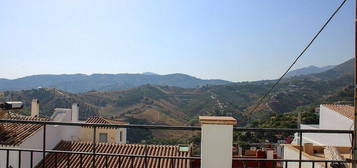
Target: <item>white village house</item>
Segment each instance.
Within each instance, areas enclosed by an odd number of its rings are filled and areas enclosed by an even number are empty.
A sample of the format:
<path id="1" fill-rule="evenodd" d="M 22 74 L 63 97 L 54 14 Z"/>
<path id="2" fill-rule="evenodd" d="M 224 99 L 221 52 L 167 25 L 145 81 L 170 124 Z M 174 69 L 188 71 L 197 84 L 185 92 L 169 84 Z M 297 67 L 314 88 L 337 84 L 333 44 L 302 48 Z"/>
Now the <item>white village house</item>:
<path id="1" fill-rule="evenodd" d="M 43 126 L 38 124 L 29 124 L 7 123 L 3 125 L 5 131 L 0 137 L 0 147 L 11 148 L 34 149 L 42 150 L 43 148 L 42 144 L 43 140 Z M 111 124 L 110 120 L 99 117 L 95 117 L 96 120 L 90 118 L 86 121 L 78 121 L 79 113 L 79 107 L 77 103 L 73 104 L 71 109 L 61 108 L 56 108 L 51 118 L 39 118 L 39 100 L 33 99 L 31 106 L 31 116 L 20 116 L 12 117 L 9 119 L 18 120 L 45 121 L 72 122 L 78 122 L 95 123 L 98 121 L 102 121 L 99 123 Z M 88 128 L 84 127 L 74 126 L 46 125 L 46 150 L 54 149 L 61 141 L 86 141 L 87 137 L 82 135 L 88 135 Z M 97 134 L 97 141 L 105 142 L 106 138 L 109 142 L 110 133 L 114 132 L 119 135 L 110 141 L 113 143 L 126 143 L 126 128 L 114 129 L 107 130 L 106 128 L 100 128 Z M 10 151 L 9 165 L 14 168 L 19 167 L 19 152 L 15 151 Z M 21 152 L 21 167 L 30 167 L 30 152 Z M 6 151 L 2 150 L 0 153 L 0 168 L 6 167 Z M 42 159 L 42 153 L 35 153 L 33 155 L 33 166 L 37 165 Z M 124 122 L 120 122 L 120 124 L 128 124 Z M 119 121 L 114 123 L 119 124 Z M 105 133 L 109 132 L 109 135 Z"/>
<path id="2" fill-rule="evenodd" d="M 319 125 L 313 125 L 301 124 L 301 129 L 319 129 L 340 130 L 353 130 L 354 126 L 353 124 L 354 116 L 354 106 L 345 105 L 324 104 L 320 105 Z M 324 134 L 304 133 L 302 137 L 303 143 L 312 143 L 316 145 L 342 146 L 352 146 L 352 136 L 348 134 Z M 299 137 L 296 135 L 293 143 L 298 144 Z"/>
<path id="3" fill-rule="evenodd" d="M 323 159 L 331 160 L 338 159 L 338 160 L 351 158 L 352 135 L 348 134 L 344 134 L 322 133 L 318 134 L 314 133 L 303 133 L 302 138 L 303 147 L 302 158 L 304 160 L 325 160 Z M 319 120 L 319 124 L 315 125 L 300 124 L 301 129 L 317 129 L 340 130 L 353 130 L 354 110 L 354 106 L 345 105 L 323 104 L 320 107 Z M 298 146 L 300 138 L 296 132 L 292 145 L 290 144 L 284 145 L 284 159 L 299 159 L 299 146 Z M 312 163 L 303 163 L 302 166 L 308 168 L 312 167 Z M 298 166 L 298 163 L 289 163 L 288 167 L 294 167 Z M 325 167 L 325 165 L 321 163 L 316 163 L 315 167 Z"/>
<path id="4" fill-rule="evenodd" d="M 181 158 L 172 163 L 172 159 L 127 157 L 123 158 L 111 156 L 106 157 L 98 155 L 96 161 L 92 162 L 93 158 L 92 155 L 83 155 L 82 159 L 77 159 L 78 155 L 70 154 L 65 158 L 52 153 L 46 154 L 46 161 L 42 160 L 43 156 L 42 149 L 43 136 L 46 138 L 46 150 L 69 151 L 86 152 L 87 149 L 92 150 L 93 146 L 92 142 L 87 142 L 94 137 L 88 132 L 91 130 L 84 126 L 72 127 L 53 125 L 46 125 L 46 136 L 44 136 L 42 124 L 33 124 L 5 123 L 0 138 L 0 147 L 4 149 L 0 151 L 0 167 L 6 167 L 7 163 L 12 168 L 41 166 L 50 167 L 58 167 L 54 165 L 61 165 L 61 167 L 72 167 L 70 165 L 87 167 L 91 167 L 94 163 L 99 167 L 105 167 L 107 165 L 106 158 L 111 168 L 120 163 L 123 167 L 142 167 L 144 161 L 160 167 L 172 167 L 190 168 L 193 164 L 190 159 L 186 159 L 186 157 L 191 157 L 190 145 L 158 145 L 136 144 L 126 144 L 126 128 L 107 128 L 98 126 L 96 134 L 96 149 L 100 152 L 111 154 L 144 155 L 162 157 L 169 156 Z M 215 168 L 219 167 L 226 168 L 230 168 L 232 165 L 233 147 L 233 126 L 237 122 L 233 117 L 213 116 L 200 116 L 199 118 L 201 125 L 201 146 L 203 146 L 201 153 L 202 157 L 198 163 L 205 168 Z M 39 118 L 38 101 L 34 100 L 32 106 L 34 106 L 31 116 L 21 116 L 11 117 L 10 120 L 51 121 L 78 122 L 78 105 L 74 104 L 71 109 L 63 109 L 57 108 L 51 118 Z M 120 120 L 112 119 L 105 119 L 101 117 L 91 117 L 85 123 L 116 124 L 129 124 Z M 35 149 L 42 151 L 38 153 L 34 152 L 32 163 L 30 152 L 26 152 L 10 151 L 9 156 L 6 150 L 10 148 Z M 19 160 L 21 155 L 21 163 Z"/>

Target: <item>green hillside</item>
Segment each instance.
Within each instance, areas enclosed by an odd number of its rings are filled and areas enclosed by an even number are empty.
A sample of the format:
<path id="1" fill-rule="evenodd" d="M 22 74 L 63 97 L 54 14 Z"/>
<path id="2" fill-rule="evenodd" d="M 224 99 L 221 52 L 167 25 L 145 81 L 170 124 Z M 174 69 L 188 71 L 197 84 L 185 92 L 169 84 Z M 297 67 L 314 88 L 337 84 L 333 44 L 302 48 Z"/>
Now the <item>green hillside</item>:
<path id="1" fill-rule="evenodd" d="M 71 104 L 76 102 L 80 104 L 80 119 L 84 120 L 90 116 L 97 115 L 123 118 L 133 123 L 157 124 L 178 125 L 193 125 L 198 124 L 197 119 L 199 115 L 227 115 L 235 117 L 238 121 L 238 126 L 245 126 L 255 121 L 261 121 L 260 125 L 264 125 L 264 121 L 272 116 L 278 116 L 287 117 L 283 114 L 291 114 L 300 109 L 310 109 L 322 103 L 341 103 L 350 104 L 353 96 L 353 90 L 352 86 L 353 80 L 353 60 L 350 60 L 330 70 L 317 74 L 294 77 L 283 80 L 258 110 L 253 113 L 249 112 L 255 104 L 258 99 L 271 87 L 274 81 L 265 81 L 238 83 L 224 85 L 206 86 L 198 88 L 182 88 L 170 86 L 145 85 L 127 90 L 105 91 L 93 91 L 75 94 L 56 89 L 45 89 L 47 88 L 18 91 L 6 91 L 1 94 L 0 99 L 20 100 L 25 102 L 25 108 L 21 113 L 29 113 L 31 99 L 36 98 L 40 100 L 40 105 L 41 115 L 48 116 L 52 115 L 54 107 L 71 107 Z M 155 134 L 160 137 L 165 136 L 177 138 L 183 135 L 169 134 L 164 135 L 159 132 Z M 280 124 L 280 126 L 286 126 L 290 127 L 291 125 Z"/>

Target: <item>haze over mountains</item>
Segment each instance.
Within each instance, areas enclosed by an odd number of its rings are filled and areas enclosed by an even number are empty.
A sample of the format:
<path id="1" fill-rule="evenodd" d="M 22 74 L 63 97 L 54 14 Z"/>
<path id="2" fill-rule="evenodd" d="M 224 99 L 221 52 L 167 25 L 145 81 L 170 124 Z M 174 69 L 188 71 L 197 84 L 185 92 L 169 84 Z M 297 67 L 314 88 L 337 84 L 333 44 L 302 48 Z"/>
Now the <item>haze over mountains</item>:
<path id="1" fill-rule="evenodd" d="M 69 92 L 78 93 L 96 90 L 104 91 L 107 90 L 119 90 L 128 89 L 136 87 L 147 84 L 166 86 L 175 86 L 185 88 L 195 88 L 206 85 L 218 85 L 232 83 L 224 80 L 206 80 L 183 74 L 175 73 L 177 74 L 159 75 L 151 72 L 147 72 L 142 74 L 97 74 L 87 75 L 81 74 L 59 75 L 34 75 L 12 80 L 4 79 L 0 79 L 0 90 L 24 90 L 38 88 L 55 88 Z"/>
<path id="2" fill-rule="evenodd" d="M 330 65 L 321 67 L 317 67 L 317 66 L 312 65 L 307 67 L 296 69 L 291 71 L 286 74 L 286 77 L 290 77 L 294 76 L 305 75 L 317 73 L 323 72 L 334 68 L 336 66 L 334 65 Z"/>
<path id="3" fill-rule="evenodd" d="M 200 79 L 189 75 L 177 73 L 175 74 L 161 75 L 150 72 L 145 72 L 141 74 L 94 74 L 90 75 L 80 74 L 50 75 L 34 75 L 11 80 L 7 79 L 0 79 L 0 90 L 23 90 L 41 88 L 56 88 L 65 91 L 75 93 L 81 93 L 95 90 L 99 91 L 120 90 L 133 88 L 147 84 L 165 86 L 174 86 L 184 88 L 196 88 L 207 85 L 222 85 L 232 83 L 232 82 L 224 80 L 210 80 Z M 331 69 L 336 66 L 329 66 L 321 67 L 311 66 L 294 70 L 288 73 L 287 77 L 299 76 L 323 72 Z"/>
<path id="4" fill-rule="evenodd" d="M 85 119 L 90 116 L 97 115 L 125 118 L 132 123 L 143 123 L 158 124 L 179 125 L 192 124 L 197 123 L 197 116 L 202 115 L 229 115 L 233 116 L 238 120 L 238 124 L 242 126 L 250 122 L 248 119 L 261 119 L 276 114 L 282 114 L 290 112 L 294 112 L 298 108 L 305 107 L 316 106 L 322 103 L 352 103 L 353 97 L 353 73 L 354 59 L 351 59 L 327 71 L 313 74 L 296 76 L 283 80 L 263 105 L 254 113 L 249 112 L 255 104 L 255 103 L 272 85 L 275 80 L 266 81 L 230 83 L 219 85 L 210 85 L 197 88 L 184 88 L 172 86 L 163 86 L 148 84 L 133 88 L 124 90 L 100 91 L 93 91 L 81 93 L 72 93 L 57 89 L 51 89 L 44 88 L 19 91 L 5 91 L 0 94 L 0 100 L 21 100 L 25 102 L 25 108 L 24 113 L 29 112 L 31 99 L 36 98 L 40 100 L 41 104 L 41 115 L 50 117 L 55 107 L 70 107 L 71 103 L 76 102 L 80 104 L 80 118 Z"/>

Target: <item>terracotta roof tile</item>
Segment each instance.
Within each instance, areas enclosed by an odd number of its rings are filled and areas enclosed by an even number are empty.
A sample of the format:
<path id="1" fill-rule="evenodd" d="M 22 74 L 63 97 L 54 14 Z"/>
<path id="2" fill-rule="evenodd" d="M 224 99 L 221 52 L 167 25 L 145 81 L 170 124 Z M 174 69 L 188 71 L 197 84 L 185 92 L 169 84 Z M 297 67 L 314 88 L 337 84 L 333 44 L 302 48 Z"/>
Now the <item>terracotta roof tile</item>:
<path id="1" fill-rule="evenodd" d="M 344 105 L 328 104 L 324 104 L 322 105 L 330 109 L 339 113 L 348 118 L 353 120 L 354 118 L 354 107 L 349 105 Z"/>
<path id="2" fill-rule="evenodd" d="M 38 130 L 40 129 L 42 125 L 38 124 L 29 124 L 9 123 L 5 123 L 1 125 L 3 129 L 0 133 L 0 145 L 4 145 L 15 146 L 20 144 L 28 137 L 32 135 Z M 50 120 L 46 118 L 30 117 L 11 117 L 10 120 L 20 120 L 39 121 L 48 121 Z"/>
<path id="3" fill-rule="evenodd" d="M 182 152 L 178 151 L 178 146 L 166 145 L 154 145 L 132 144 L 121 144 L 101 143 L 96 144 L 96 151 L 99 153 L 122 154 L 144 155 L 146 154 L 149 156 L 164 156 L 187 157 L 191 156 L 189 152 Z M 52 153 L 47 155 L 45 165 L 47 167 L 55 167 L 56 163 L 58 168 L 71 167 L 80 167 L 82 162 L 82 167 L 91 167 L 93 155 L 82 155 L 82 160 L 79 154 L 68 154 L 58 153 L 56 154 Z M 106 167 L 106 162 L 108 163 L 108 167 L 131 167 L 131 163 L 134 167 L 145 167 L 145 159 L 136 157 L 125 157 L 107 156 L 107 158 L 104 156 L 100 156 L 96 156 L 96 167 Z M 173 159 L 171 160 L 167 159 L 147 158 L 147 163 L 149 168 L 153 168 L 160 167 L 164 168 L 168 167 L 183 168 L 189 167 L 190 162 L 186 159 Z M 92 152 L 93 147 L 91 143 L 87 142 L 65 141 L 61 141 L 54 150 L 72 151 L 81 152 Z M 42 161 L 37 167 L 41 167 L 43 163 Z"/>
<path id="4" fill-rule="evenodd" d="M 97 124 L 128 124 L 128 123 L 122 120 L 118 119 L 109 119 L 101 117 L 90 117 L 92 118 L 88 118 L 86 121 L 86 123 Z"/>

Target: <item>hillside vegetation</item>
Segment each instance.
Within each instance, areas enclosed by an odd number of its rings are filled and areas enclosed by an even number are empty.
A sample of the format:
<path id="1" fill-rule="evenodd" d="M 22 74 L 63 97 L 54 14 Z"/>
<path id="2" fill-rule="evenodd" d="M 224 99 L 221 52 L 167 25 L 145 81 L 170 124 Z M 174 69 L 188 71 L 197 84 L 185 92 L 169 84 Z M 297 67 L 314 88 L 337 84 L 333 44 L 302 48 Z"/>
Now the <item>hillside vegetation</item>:
<path id="1" fill-rule="evenodd" d="M 72 103 L 76 102 L 80 104 L 80 119 L 84 120 L 90 116 L 96 115 L 123 118 L 133 123 L 176 125 L 194 125 L 198 124 L 198 116 L 203 115 L 227 115 L 235 117 L 238 121 L 238 126 L 246 126 L 255 122 L 260 126 L 267 126 L 272 115 L 278 117 L 274 119 L 280 119 L 286 123 L 273 122 L 276 124 L 271 126 L 283 126 L 290 127 L 295 124 L 288 120 L 294 120 L 295 112 L 300 109 L 306 112 L 322 103 L 337 103 L 352 104 L 353 94 L 353 70 L 354 60 L 352 59 L 325 72 L 288 78 L 283 80 L 258 110 L 252 114 L 250 111 L 255 103 L 272 85 L 274 81 L 263 81 L 239 83 L 231 83 L 223 85 L 204 86 L 197 88 L 182 88 L 173 86 L 145 85 L 125 90 L 105 91 L 91 91 L 83 93 L 72 93 L 56 89 L 51 89 L 45 88 L 17 91 L 5 91 L 0 94 L 0 99 L 20 100 L 25 102 L 25 108 L 21 113 L 29 113 L 31 99 L 36 98 L 40 100 L 40 104 L 41 115 L 48 116 L 52 115 L 54 107 L 70 107 Z M 178 135 L 174 133 L 170 134 L 163 134 L 157 132 L 149 135 L 166 136 L 179 138 L 185 134 Z"/>
<path id="2" fill-rule="evenodd" d="M 140 119 L 144 119 L 151 123 L 175 125 L 176 124 L 186 124 L 195 123 L 195 119 L 200 115 L 231 115 L 235 117 L 239 120 L 241 125 L 246 125 L 245 118 L 249 115 L 253 115 L 260 118 L 264 116 L 268 116 L 272 113 L 276 113 L 280 114 L 294 111 L 298 106 L 312 105 L 316 105 L 327 102 L 331 103 L 341 101 L 350 104 L 351 98 L 345 98 L 351 96 L 351 86 L 353 82 L 353 59 L 339 65 L 334 68 L 321 73 L 285 79 L 271 95 L 269 100 L 255 114 L 247 114 L 258 98 L 264 94 L 272 85 L 274 81 L 268 81 L 241 83 L 235 83 L 223 85 L 205 86 L 198 88 L 181 88 L 172 86 L 146 85 L 126 90 L 106 91 L 91 91 L 77 94 L 63 91 L 58 89 L 50 89 L 44 88 L 19 91 L 7 91 L 3 92 L 3 99 L 7 98 L 13 100 L 21 100 L 25 102 L 25 107 L 28 108 L 32 98 L 40 99 L 42 115 L 49 116 L 55 107 L 70 107 L 71 103 L 78 102 L 81 106 L 81 114 L 80 118 L 84 119 L 92 115 L 98 115 L 120 117 L 132 117 Z M 339 100 L 336 94 L 340 94 L 343 99 Z"/>

